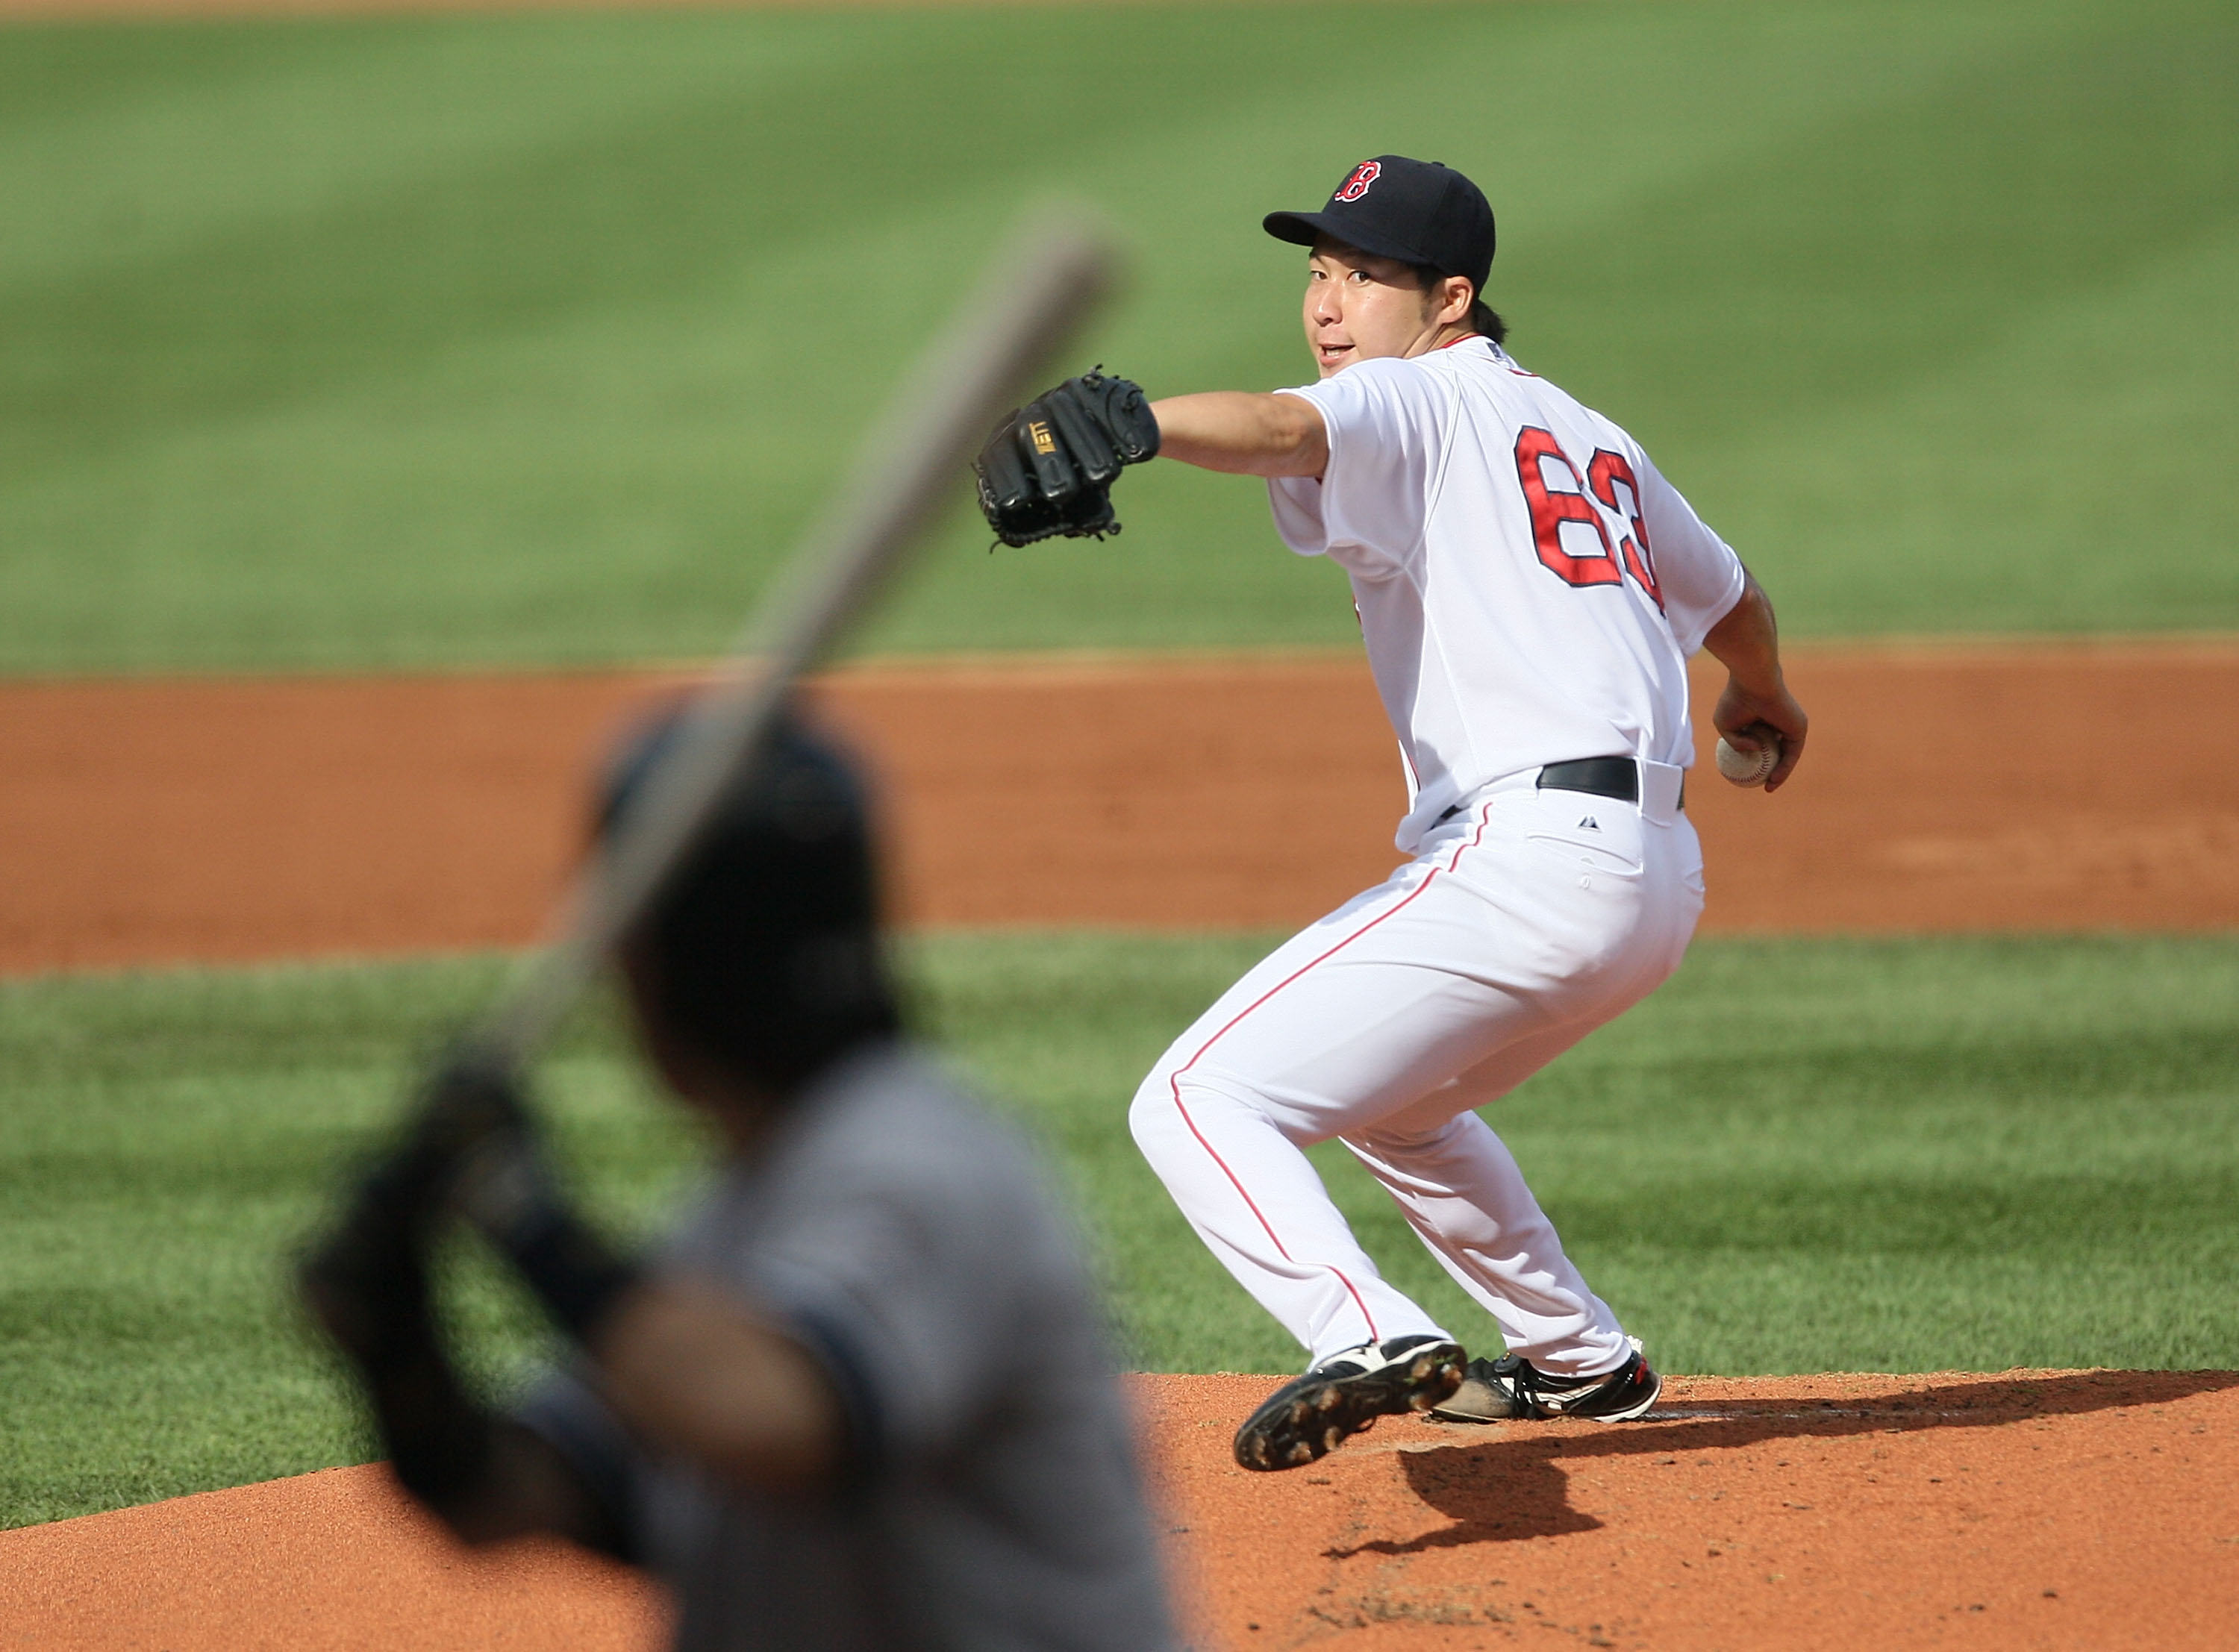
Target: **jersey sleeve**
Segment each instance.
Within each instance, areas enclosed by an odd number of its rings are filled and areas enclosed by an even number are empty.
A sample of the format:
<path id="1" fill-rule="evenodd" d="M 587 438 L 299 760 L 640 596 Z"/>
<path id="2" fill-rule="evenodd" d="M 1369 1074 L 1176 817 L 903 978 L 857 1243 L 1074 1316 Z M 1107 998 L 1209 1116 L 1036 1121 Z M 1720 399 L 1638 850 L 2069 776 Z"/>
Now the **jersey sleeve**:
<path id="1" fill-rule="evenodd" d="M 854 1464 L 860 1474 L 877 1475 L 898 1459 L 937 1456 L 965 1430 L 973 1401 L 986 1390 L 975 1357 L 1006 1344 L 1007 1293 L 1000 1270 L 980 1276 L 947 1218 L 867 1190 L 827 1224 L 801 1230 L 781 1253 L 764 1261 L 756 1294 L 767 1311 L 788 1327 L 823 1366 L 847 1416 Z"/>
<path id="2" fill-rule="evenodd" d="M 1339 552 L 1341 560 L 1404 566 L 1418 553 L 1453 415 L 1452 388 L 1439 375 L 1410 360 L 1383 358 L 1359 362 L 1314 385 L 1280 391 L 1310 401 L 1323 416 L 1331 454 L 1321 479 L 1274 478 L 1269 485 L 1278 532 L 1292 549 L 1305 555 Z"/>
<path id="3" fill-rule="evenodd" d="M 1662 474 L 1636 443 L 1632 456 L 1640 489 L 1640 502 L 1667 620 L 1684 654 L 1691 656 L 1699 649 L 1707 633 L 1730 611 L 1744 592 L 1745 574 L 1737 554 L 1698 516 L 1683 495 Z"/>
<path id="4" fill-rule="evenodd" d="M 972 1435 L 993 1405 L 1015 1400 L 1017 1384 L 1034 1383 L 1038 1361 L 1059 1367 L 1079 1363 L 1080 1335 L 1065 1304 L 1088 1300 L 1088 1282 L 1068 1231 L 1043 1198 L 1030 1154 L 998 1127 L 958 1111 L 947 1113 L 956 1131 L 945 1138 L 917 1133 L 910 1121 L 880 1137 L 865 1134 L 810 1168 L 782 1220 L 756 1258 L 749 1287 L 759 1308 L 790 1330 L 823 1366 L 847 1416 L 857 1473 L 874 1478 L 899 1461 L 934 1461 Z"/>

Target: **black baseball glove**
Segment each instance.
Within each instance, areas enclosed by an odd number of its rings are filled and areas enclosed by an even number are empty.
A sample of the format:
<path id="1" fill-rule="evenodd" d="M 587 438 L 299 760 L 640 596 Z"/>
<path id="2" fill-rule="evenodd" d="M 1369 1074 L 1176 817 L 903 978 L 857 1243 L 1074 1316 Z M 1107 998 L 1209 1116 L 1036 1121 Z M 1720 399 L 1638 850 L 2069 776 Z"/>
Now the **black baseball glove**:
<path id="1" fill-rule="evenodd" d="M 1104 376 L 1100 368 L 1061 384 L 1003 418 L 974 462 L 980 509 L 1002 542 L 1018 547 L 1055 535 L 1100 537 L 1120 532 L 1110 500 L 1110 488 L 1123 467 L 1153 458 L 1159 449 L 1159 431 L 1140 387 L 1127 380 Z"/>

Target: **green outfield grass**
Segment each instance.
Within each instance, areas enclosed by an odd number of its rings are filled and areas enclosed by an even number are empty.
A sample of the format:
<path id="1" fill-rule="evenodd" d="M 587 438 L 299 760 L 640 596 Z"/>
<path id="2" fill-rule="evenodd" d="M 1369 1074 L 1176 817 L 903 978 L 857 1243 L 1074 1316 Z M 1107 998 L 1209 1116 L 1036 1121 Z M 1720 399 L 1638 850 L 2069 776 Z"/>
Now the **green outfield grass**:
<path id="1" fill-rule="evenodd" d="M 1256 229 L 1269 206 L 1310 204 L 1359 156 L 1389 148 L 1448 159 L 1488 185 L 1503 230 L 1493 287 L 1522 358 L 1626 423 L 1765 575 L 1797 633 L 2239 627 L 2239 574 L 2214 497 L 2239 430 L 2239 11 L 2216 0 L 1704 1 L 1701 3 L 918 9 L 0 26 L 0 672 L 549 664 L 700 654 L 719 643 L 898 369 L 1024 196 L 1063 189 L 1106 206 L 1138 249 L 1133 294 L 1083 350 L 1164 390 L 1298 381 L 1297 256 Z M 1124 540 L 993 557 L 961 520 L 871 645 L 906 648 L 1343 643 L 1353 626 L 1339 582 L 1279 553 L 1253 485 L 1155 466 L 1126 484 Z"/>
<path id="2" fill-rule="evenodd" d="M 1731 1372 L 2069 1365 L 2239 1367 L 2239 940 L 2140 939 L 1703 943 L 1670 987 L 1519 1092 L 1494 1114 L 1592 1278 L 1670 1370 Z M 10 1100 L 0 1150 L 0 1525 L 33 1522 L 356 1459 L 367 1449 L 325 1366 L 295 1330 L 279 1287 L 282 1253 L 312 1218 L 345 1155 L 393 1111 L 408 1059 L 493 985 L 498 959 L 56 979 L 0 985 L 0 1081 Z M 1133 1361 L 1153 1370 L 1286 1369 L 1298 1353 L 1207 1258 L 1139 1162 L 1124 1131 L 1126 1098 L 1162 1045 L 1256 954 L 1265 938 L 1072 935 L 940 936 L 912 947 L 926 1013 L 962 1062 L 1046 1142 L 1089 1218 Z M 641 1090 L 606 1018 L 587 1014 L 548 1067 L 568 1154 L 608 1221 L 639 1228 L 691 1173 L 694 1139 Z M 1340 1198 L 1388 1270 L 1480 1344 L 1490 1334 L 1342 1153 L 1323 1155 Z M 477 1269 L 461 1320 L 486 1371 L 502 1377 L 536 1343 L 531 1318 Z"/>

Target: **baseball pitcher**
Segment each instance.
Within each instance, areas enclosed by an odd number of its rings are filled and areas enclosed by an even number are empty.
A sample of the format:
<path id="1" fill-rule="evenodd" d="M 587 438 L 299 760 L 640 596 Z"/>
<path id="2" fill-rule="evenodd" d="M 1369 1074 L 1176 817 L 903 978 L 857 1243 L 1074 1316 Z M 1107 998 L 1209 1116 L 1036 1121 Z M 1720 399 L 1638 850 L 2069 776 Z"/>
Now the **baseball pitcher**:
<path id="1" fill-rule="evenodd" d="M 1771 606 L 1748 572 L 1624 431 L 1517 362 L 1483 294 L 1496 247 L 1492 210 L 1472 181 L 1445 166 L 1387 154 L 1352 168 L 1320 211 L 1268 215 L 1266 231 L 1308 249 L 1303 319 L 1318 381 L 1273 394 L 1201 393 L 1150 402 L 1127 381 L 1091 375 L 1060 386 L 998 427 L 979 463 L 982 510 L 1007 542 L 1117 531 L 1108 492 L 1121 467 L 1155 456 L 1266 479 L 1277 530 L 1294 553 L 1332 557 L 1347 571 L 1373 676 L 1400 744 L 1409 793 L 1397 872 L 1278 948 L 1179 1038 L 1140 1086 L 1131 1112 L 1135 1139 L 1205 1244 L 1306 1350 L 1310 1364 L 1247 1419 L 1234 1443 L 1238 1463 L 1264 1471 L 1310 1463 L 1382 1415 L 1423 1409 L 1454 1421 L 1644 1415 L 1661 1387 L 1638 1343 L 1579 1273 L 1482 1108 L 1651 991 L 1678 966 L 1704 903 L 1701 853 L 1682 798 L 1691 750 L 1686 661 L 1706 647 L 1731 673 L 1713 719 L 1734 753 L 1770 791 L 1784 785 L 1802 755 L 1808 722 L 1783 681 Z M 1471 1360 L 1452 1331 L 1385 1281 L 1344 1222 L 1301 1150 L 1338 1138 L 1386 1189 L 1435 1257 L 1493 1320 L 1504 1353 Z"/>

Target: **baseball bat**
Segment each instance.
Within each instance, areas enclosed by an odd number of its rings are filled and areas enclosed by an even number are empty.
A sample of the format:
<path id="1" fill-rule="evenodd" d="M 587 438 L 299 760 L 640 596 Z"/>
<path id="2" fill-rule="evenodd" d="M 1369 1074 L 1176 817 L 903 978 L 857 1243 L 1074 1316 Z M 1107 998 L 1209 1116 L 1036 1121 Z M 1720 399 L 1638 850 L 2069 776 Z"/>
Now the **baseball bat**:
<path id="1" fill-rule="evenodd" d="M 973 455 L 1032 375 L 1053 358 L 1117 283 L 1120 255 L 1107 230 L 1080 209 L 1047 209 L 1022 224 L 886 407 L 831 504 L 801 541 L 703 689 L 693 697 L 674 747 L 645 781 L 641 802 L 594 855 L 557 912 L 548 939 L 465 1040 L 481 1058 L 516 1071 L 534 1057 L 694 846 L 716 801 L 752 760 L 800 678 L 830 654 L 927 531 Z"/>

